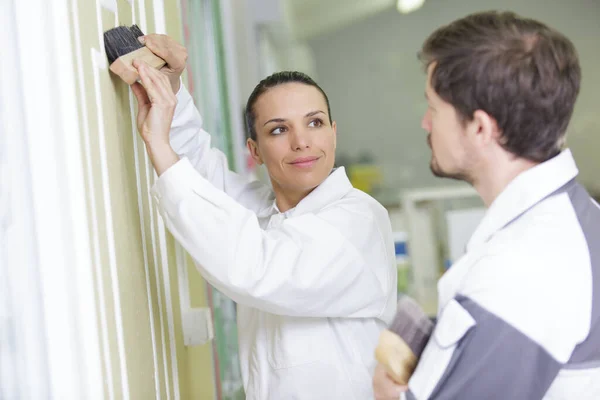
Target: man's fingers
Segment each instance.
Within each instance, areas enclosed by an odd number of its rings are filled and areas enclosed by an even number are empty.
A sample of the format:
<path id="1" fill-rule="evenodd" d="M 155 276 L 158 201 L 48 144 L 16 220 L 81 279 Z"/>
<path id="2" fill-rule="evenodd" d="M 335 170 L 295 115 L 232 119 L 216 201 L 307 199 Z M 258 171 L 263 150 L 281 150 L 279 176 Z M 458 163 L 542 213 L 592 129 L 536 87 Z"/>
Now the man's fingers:
<path id="1" fill-rule="evenodd" d="M 373 381 L 373 387 L 376 400 L 395 400 L 399 399 L 402 393 L 407 391 L 409 387 L 396 384 L 379 363 L 375 370 Z"/>
<path id="2" fill-rule="evenodd" d="M 377 400 L 399 400 L 402 393 L 407 391 L 407 387 L 393 384 L 380 384 L 375 392 L 375 396 Z"/>

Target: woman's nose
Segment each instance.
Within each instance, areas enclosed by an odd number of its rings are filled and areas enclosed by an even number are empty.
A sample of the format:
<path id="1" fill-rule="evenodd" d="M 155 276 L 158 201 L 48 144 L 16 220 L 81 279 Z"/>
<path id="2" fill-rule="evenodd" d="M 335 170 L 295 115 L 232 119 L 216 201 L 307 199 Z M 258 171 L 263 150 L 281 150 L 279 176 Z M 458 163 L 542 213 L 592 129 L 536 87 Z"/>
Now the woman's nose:
<path id="1" fill-rule="evenodd" d="M 290 136 L 291 140 L 291 148 L 296 151 L 311 147 L 310 146 L 310 135 L 302 130 L 294 130 Z"/>

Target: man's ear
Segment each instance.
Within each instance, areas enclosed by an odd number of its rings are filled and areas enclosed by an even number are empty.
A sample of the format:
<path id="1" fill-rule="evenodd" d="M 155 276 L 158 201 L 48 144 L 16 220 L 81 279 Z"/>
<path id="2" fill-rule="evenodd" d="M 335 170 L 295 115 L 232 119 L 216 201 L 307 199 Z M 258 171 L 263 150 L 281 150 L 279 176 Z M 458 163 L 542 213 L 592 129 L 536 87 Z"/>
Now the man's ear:
<path id="1" fill-rule="evenodd" d="M 246 144 L 251 156 L 258 165 L 262 165 L 263 161 L 260 155 L 260 153 L 257 142 L 251 138 L 248 138 Z"/>
<path id="2" fill-rule="evenodd" d="M 480 143 L 484 145 L 497 142 L 500 136 L 500 132 L 498 128 L 496 120 L 486 112 L 482 110 L 476 110 L 473 115 L 473 120 L 469 124 L 468 130 L 470 134 L 474 135 L 475 139 Z"/>

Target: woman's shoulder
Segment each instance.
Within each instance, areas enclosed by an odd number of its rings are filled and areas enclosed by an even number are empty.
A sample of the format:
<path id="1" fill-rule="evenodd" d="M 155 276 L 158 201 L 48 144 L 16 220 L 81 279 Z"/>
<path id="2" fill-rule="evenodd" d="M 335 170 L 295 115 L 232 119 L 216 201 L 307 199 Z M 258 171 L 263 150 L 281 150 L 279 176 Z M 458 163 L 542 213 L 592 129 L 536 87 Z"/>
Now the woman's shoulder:
<path id="1" fill-rule="evenodd" d="M 354 188 L 349 191 L 341 198 L 329 204 L 317 213 L 327 219 L 334 219 L 353 228 L 363 227 L 366 225 L 378 225 L 387 227 L 390 224 L 388 212 L 379 202 L 369 195 L 357 189 Z"/>
<path id="2" fill-rule="evenodd" d="M 364 212 L 377 215 L 384 214 L 387 218 L 388 214 L 387 209 L 379 202 L 374 198 L 368 194 L 356 188 L 352 188 L 347 194 L 340 199 L 338 203 L 339 206 L 343 206 L 358 212 Z"/>

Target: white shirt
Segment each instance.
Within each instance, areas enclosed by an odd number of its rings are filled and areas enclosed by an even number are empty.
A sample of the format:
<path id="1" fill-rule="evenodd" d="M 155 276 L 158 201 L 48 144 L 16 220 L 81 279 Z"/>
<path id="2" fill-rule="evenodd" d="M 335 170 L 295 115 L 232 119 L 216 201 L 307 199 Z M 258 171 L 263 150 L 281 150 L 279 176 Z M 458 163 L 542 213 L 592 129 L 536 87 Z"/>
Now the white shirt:
<path id="1" fill-rule="evenodd" d="M 574 179 L 578 172 L 570 151 L 566 150 L 557 156 L 517 176 L 492 204 L 467 245 L 467 253 L 453 265 L 440 280 L 438 286 L 439 297 L 438 322 L 430 340 L 409 383 L 408 399 L 430 399 L 593 400 L 600 399 L 600 208 Z"/>
<path id="2" fill-rule="evenodd" d="M 228 170 L 226 157 L 219 151 L 210 147 L 210 137 L 202 128 L 202 121 L 188 92 L 183 88 L 178 94 L 178 103 L 171 129 L 171 144 L 182 159 L 161 175 L 152 190 L 153 196 L 168 229 L 192 256 L 205 279 L 238 303 L 238 334 L 242 376 L 247 400 L 286 399 L 328 400 L 337 399 L 372 399 L 371 375 L 374 364 L 374 352 L 380 331 L 392 320 L 396 305 L 396 271 L 391 227 L 386 210 L 370 196 L 352 187 L 342 167 L 334 170 L 325 181 L 291 210 L 281 213 L 276 210 L 272 190 L 258 182 L 249 183 Z"/>

